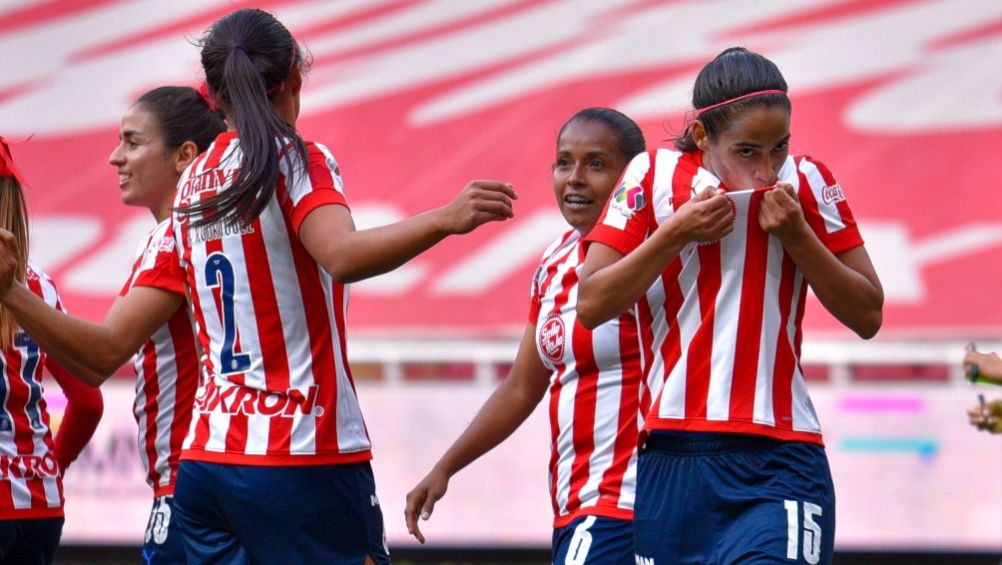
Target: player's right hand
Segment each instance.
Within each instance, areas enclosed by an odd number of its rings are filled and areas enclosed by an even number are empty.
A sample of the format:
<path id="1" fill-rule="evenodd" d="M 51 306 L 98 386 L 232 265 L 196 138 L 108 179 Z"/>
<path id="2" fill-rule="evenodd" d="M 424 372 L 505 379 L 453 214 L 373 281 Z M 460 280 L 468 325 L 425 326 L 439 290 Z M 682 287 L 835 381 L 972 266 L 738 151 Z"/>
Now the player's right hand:
<path id="1" fill-rule="evenodd" d="M 7 230 L 0 228 L 0 296 L 5 295 L 11 288 L 14 283 L 15 273 L 17 272 L 19 251 L 16 239 L 13 233 Z"/>
<path id="2" fill-rule="evenodd" d="M 1002 433 L 1002 399 L 996 399 L 988 403 L 984 406 L 978 405 L 973 407 L 968 410 L 969 423 L 980 430 L 988 431 L 992 433 Z"/>
<path id="3" fill-rule="evenodd" d="M 467 233 L 487 222 L 508 220 L 514 216 L 513 201 L 519 197 L 510 184 L 492 180 L 475 180 L 469 182 L 449 204 L 439 209 L 438 222 L 446 234 L 462 234 Z"/>
<path id="4" fill-rule="evenodd" d="M 416 538 L 420 543 L 425 544 L 425 539 L 419 527 L 418 516 L 422 520 L 428 520 L 432 513 L 436 502 L 443 497 L 447 490 L 449 478 L 446 474 L 433 470 L 407 494 L 404 513 L 408 532 Z"/>
<path id="5" fill-rule="evenodd" d="M 733 230 L 735 211 L 734 206 L 730 199 L 725 196 L 725 192 L 718 188 L 709 188 L 704 190 L 677 209 L 671 220 L 662 225 L 669 226 L 687 242 L 698 242 L 703 243 L 714 242 L 725 236 Z"/>
<path id="6" fill-rule="evenodd" d="M 995 353 L 983 353 L 975 351 L 968 351 L 965 355 L 963 362 L 964 371 L 970 371 L 972 367 L 977 367 L 979 376 L 983 379 L 994 381 L 1002 385 L 1002 359 Z"/>

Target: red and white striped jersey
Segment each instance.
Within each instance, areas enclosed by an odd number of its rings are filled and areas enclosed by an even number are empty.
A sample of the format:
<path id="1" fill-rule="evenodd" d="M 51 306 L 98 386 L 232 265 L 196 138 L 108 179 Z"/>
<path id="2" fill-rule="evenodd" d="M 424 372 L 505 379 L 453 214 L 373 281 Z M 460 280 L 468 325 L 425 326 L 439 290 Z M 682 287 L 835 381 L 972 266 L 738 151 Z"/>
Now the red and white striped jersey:
<path id="1" fill-rule="evenodd" d="M 595 515 L 632 520 L 635 495 L 638 434 L 642 423 L 640 404 L 642 372 L 636 320 L 631 310 L 590 331 L 577 320 L 576 304 L 580 269 L 583 265 L 584 253 L 580 233 L 572 229 L 548 248 L 533 280 L 529 321 L 535 325 L 537 350 L 544 365 L 552 371 L 549 389 L 549 417 L 551 432 L 550 491 L 554 514 L 554 528 L 560 528 L 582 515 Z"/>
<path id="2" fill-rule="evenodd" d="M 165 325 L 157 329 L 135 354 L 134 363 L 137 377 L 134 413 L 139 429 L 139 451 L 149 485 L 153 488 L 155 497 L 172 494 L 184 439 L 189 428 L 193 403 L 198 381 L 198 357 L 189 309 L 181 306 Z M 184 295 L 184 272 L 180 267 L 170 220 L 162 222 L 149 232 L 140 244 L 131 275 L 119 294 L 124 297 L 133 287 L 142 286 L 158 288 L 172 293 Z"/>
<path id="3" fill-rule="evenodd" d="M 49 417 L 43 397 L 42 373 L 48 357 L 24 331 L 19 330 L 15 333 L 13 346 L 4 349 L 0 358 L 2 365 L 0 420 L 0 519 L 63 517 L 63 491 L 61 470 L 55 455 Z M 27 287 L 52 307 L 62 311 L 62 306 L 51 279 L 30 262 L 26 274 Z"/>
<path id="4" fill-rule="evenodd" d="M 736 212 L 733 231 L 717 243 L 686 246 L 637 304 L 645 358 L 650 360 L 646 379 L 654 399 L 644 428 L 757 434 L 787 440 L 822 443 L 820 426 L 800 369 L 801 326 L 808 284 L 792 259 L 787 255 L 779 239 L 760 229 L 757 219 L 764 189 L 727 192 Z M 599 223 L 586 239 L 609 246 L 624 254 L 629 253 L 696 193 L 722 183 L 702 165 L 700 152 L 680 153 L 664 149 L 638 156 L 628 166 Z M 835 254 L 863 244 L 842 189 L 824 165 L 807 157 L 790 157 L 782 166 L 778 178 L 796 188 L 806 221 L 822 242 Z"/>
<path id="5" fill-rule="evenodd" d="M 327 204 L 347 205 L 337 164 L 327 147 L 307 142 L 308 164 L 298 167 L 290 187 L 285 159 L 274 195 L 259 217 L 249 224 L 219 221 L 204 226 L 192 227 L 190 219 L 175 213 L 173 220 L 202 353 L 203 377 L 196 395 L 191 426 L 181 458 L 223 463 L 259 465 L 318 465 L 356 462 L 371 459 L 369 440 L 346 358 L 345 323 L 348 294 L 346 286 L 336 282 L 308 253 L 297 235 L 302 222 L 312 210 Z M 193 204 L 230 187 L 243 157 L 236 132 L 224 132 L 181 176 L 175 208 Z"/>

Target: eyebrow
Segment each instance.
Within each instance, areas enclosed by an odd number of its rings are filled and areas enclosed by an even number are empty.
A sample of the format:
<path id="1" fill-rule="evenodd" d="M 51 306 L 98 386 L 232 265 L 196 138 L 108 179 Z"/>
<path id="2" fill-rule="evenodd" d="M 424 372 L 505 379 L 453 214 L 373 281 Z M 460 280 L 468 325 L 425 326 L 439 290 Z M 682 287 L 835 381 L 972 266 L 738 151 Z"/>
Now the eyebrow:
<path id="1" fill-rule="evenodd" d="M 600 151 L 592 151 L 585 153 L 585 157 L 600 156 L 607 156 L 611 154 L 604 151 L 598 150 Z M 558 151 L 556 155 L 568 155 L 572 152 L 564 150 L 565 151 Z"/>
<path id="2" fill-rule="evenodd" d="M 125 130 L 121 132 L 120 137 L 123 139 L 138 137 L 144 137 L 143 133 L 137 130 Z"/>
<path id="3" fill-rule="evenodd" d="M 747 141 L 739 141 L 734 143 L 734 145 L 743 148 L 761 148 L 762 145 Z M 787 134 L 786 136 L 777 142 L 777 144 L 788 142 L 791 138 L 791 134 Z"/>

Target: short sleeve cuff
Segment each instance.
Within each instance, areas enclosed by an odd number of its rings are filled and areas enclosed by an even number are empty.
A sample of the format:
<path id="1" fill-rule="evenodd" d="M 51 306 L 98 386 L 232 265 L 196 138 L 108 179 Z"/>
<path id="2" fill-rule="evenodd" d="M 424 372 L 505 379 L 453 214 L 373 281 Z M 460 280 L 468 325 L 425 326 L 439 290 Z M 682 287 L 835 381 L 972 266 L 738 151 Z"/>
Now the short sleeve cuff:
<path id="1" fill-rule="evenodd" d="M 341 193 L 332 188 L 313 190 L 299 201 L 293 210 L 292 221 L 294 232 L 298 235 L 302 223 L 309 214 L 317 208 L 327 205 L 340 205 L 348 208 L 347 201 Z"/>

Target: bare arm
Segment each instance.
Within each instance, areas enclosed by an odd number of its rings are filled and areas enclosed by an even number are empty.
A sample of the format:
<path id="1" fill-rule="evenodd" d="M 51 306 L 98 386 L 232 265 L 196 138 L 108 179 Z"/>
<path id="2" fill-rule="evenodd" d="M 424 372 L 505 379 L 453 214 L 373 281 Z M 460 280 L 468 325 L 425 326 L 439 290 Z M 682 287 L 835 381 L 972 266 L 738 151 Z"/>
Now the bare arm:
<path id="1" fill-rule="evenodd" d="M 521 425 L 543 398 L 549 383 L 550 371 L 542 364 L 535 346 L 535 324 L 529 324 L 524 333 L 515 361 L 507 379 L 502 382 L 483 406 L 474 419 L 424 478 L 408 493 L 405 514 L 408 531 L 424 544 L 425 539 L 419 528 L 418 516 L 425 520 L 429 518 L 437 501 L 443 497 L 447 489 L 449 479 L 456 473 L 498 445 Z"/>
<path id="2" fill-rule="evenodd" d="M 866 340 L 873 337 L 880 328 L 882 321 L 883 290 L 865 248 L 861 246 L 835 255 L 826 248 L 805 220 L 796 193 L 790 185 L 784 183 L 764 194 L 759 219 L 762 228 L 778 237 L 822 304 L 841 322 Z"/>
<path id="3" fill-rule="evenodd" d="M 512 200 L 518 197 L 510 185 L 495 181 L 472 181 L 460 193 L 453 202 L 440 208 L 430 210 L 394 224 L 363 230 L 356 230 L 348 208 L 338 205 L 322 206 L 310 212 L 302 222 L 299 233 L 300 239 L 310 254 L 339 282 L 353 282 L 388 272 L 400 266 L 437 243 L 449 235 L 466 233 L 487 222 L 502 221 L 513 217 Z"/>
<path id="4" fill-rule="evenodd" d="M 117 298 L 108 313 L 103 325 L 92 323 L 56 310 L 22 285 L 14 284 L 0 296 L 0 303 L 11 312 L 19 324 L 52 358 L 88 383 L 96 386 L 102 383 L 134 354 L 142 344 L 158 328 L 167 322 L 171 316 L 184 302 L 184 297 L 158 289 L 147 287 L 134 287 L 126 296 Z"/>
<path id="5" fill-rule="evenodd" d="M 578 318 L 585 327 L 592 329 L 622 313 L 638 301 L 682 250 L 685 245 L 693 241 L 715 241 L 728 234 L 733 228 L 733 217 L 731 204 L 720 189 L 704 191 L 684 205 L 635 249 L 625 256 L 609 246 L 594 242 L 589 248 L 582 271 L 577 304 Z"/>

